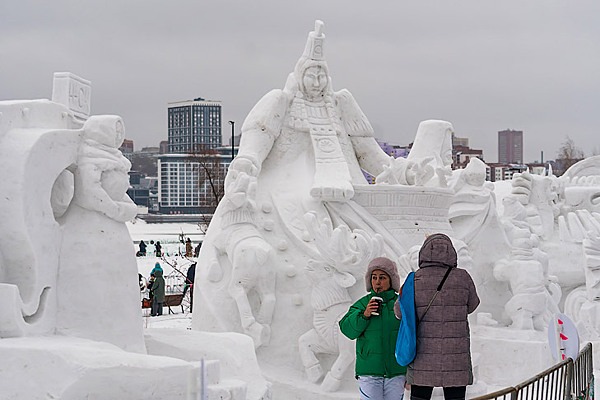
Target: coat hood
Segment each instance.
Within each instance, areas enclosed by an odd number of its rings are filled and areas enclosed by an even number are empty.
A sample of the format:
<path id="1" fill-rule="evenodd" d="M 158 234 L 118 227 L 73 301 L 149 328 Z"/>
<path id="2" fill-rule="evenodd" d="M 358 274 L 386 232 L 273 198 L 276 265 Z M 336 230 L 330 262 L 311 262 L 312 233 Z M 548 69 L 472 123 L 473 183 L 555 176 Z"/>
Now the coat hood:
<path id="1" fill-rule="evenodd" d="M 161 269 L 156 269 L 154 272 L 155 277 L 158 278 L 160 277 L 161 279 L 163 276 L 163 270 Z"/>
<path id="2" fill-rule="evenodd" d="M 432 266 L 457 267 L 457 254 L 449 237 L 440 233 L 436 233 L 426 238 L 419 252 L 419 268 Z"/>

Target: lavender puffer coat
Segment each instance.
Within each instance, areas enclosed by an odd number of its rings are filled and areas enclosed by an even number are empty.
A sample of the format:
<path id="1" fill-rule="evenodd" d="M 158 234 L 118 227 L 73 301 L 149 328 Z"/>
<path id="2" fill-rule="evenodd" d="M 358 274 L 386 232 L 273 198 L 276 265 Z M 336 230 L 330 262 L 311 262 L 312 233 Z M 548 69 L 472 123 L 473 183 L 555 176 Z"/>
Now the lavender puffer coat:
<path id="1" fill-rule="evenodd" d="M 419 269 L 415 274 L 415 304 L 420 322 L 417 333 L 417 354 L 415 360 L 408 368 L 407 383 L 423 386 L 444 387 L 466 386 L 473 383 L 473 379 L 470 348 L 470 331 L 467 316 L 475 310 L 480 302 L 473 280 L 467 271 L 457 267 L 457 255 L 449 238 L 442 234 L 434 234 L 426 239 L 419 253 Z M 451 271 L 441 291 L 423 319 L 421 318 L 449 266 Z"/>

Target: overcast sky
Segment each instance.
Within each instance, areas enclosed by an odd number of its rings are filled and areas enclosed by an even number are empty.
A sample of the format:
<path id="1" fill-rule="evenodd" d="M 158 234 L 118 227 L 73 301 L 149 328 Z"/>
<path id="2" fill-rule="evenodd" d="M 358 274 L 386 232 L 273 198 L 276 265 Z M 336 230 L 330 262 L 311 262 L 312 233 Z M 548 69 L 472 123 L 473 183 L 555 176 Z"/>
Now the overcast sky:
<path id="1" fill-rule="evenodd" d="M 237 134 L 247 113 L 268 90 L 281 88 L 303 50 L 308 32 L 313 29 L 315 18 L 325 21 L 325 52 L 335 90 L 349 89 L 371 122 L 378 138 L 403 146 L 412 141 L 420 120 L 441 119 L 452 122 L 458 137 L 469 137 L 472 148 L 483 149 L 486 162 L 497 162 L 497 131 L 507 129 L 524 130 L 525 161 L 539 160 L 543 150 L 545 160 L 553 159 L 568 135 L 588 155 L 600 152 L 600 1 L 580 1 L 447 1 L 255 0 L 251 1 L 149 0 L 39 0 L 1 0 L 0 5 L 0 100 L 51 98 L 53 72 L 69 71 L 92 82 L 92 114 L 118 114 L 125 119 L 126 136 L 135 141 L 135 149 L 156 145 L 167 138 L 167 103 L 200 97 L 222 101 L 224 143 L 229 143 L 230 127 L 226 121 L 235 120 Z"/>

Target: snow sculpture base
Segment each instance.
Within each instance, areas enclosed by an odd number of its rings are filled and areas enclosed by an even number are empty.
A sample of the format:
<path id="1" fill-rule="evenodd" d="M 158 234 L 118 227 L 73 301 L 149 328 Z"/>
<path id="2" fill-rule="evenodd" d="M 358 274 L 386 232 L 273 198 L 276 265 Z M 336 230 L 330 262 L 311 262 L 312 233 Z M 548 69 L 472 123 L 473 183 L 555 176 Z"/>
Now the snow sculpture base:
<path id="1" fill-rule="evenodd" d="M 439 188 L 396 185 L 355 185 L 355 194 L 353 200 L 363 207 L 383 225 L 407 250 L 414 245 L 420 245 L 427 234 L 436 233 L 442 233 L 452 236 L 452 229 L 448 221 L 448 209 L 452 201 L 453 193 L 450 189 Z"/>
<path id="2" fill-rule="evenodd" d="M 257 362 L 252 339 L 247 335 L 235 333 L 214 333 L 175 329 L 163 329 L 153 328 L 145 330 L 145 341 L 148 352 L 153 355 L 175 357 L 185 361 L 220 360 L 216 366 L 219 370 L 212 373 L 214 367 L 208 368 L 209 375 L 207 380 L 213 384 L 219 381 L 220 391 L 229 390 L 229 396 L 216 397 L 221 398 L 259 400 L 267 400 L 271 398 L 270 385 L 263 377 Z M 235 378 L 218 381 L 218 376 L 231 377 Z"/>
<path id="3" fill-rule="evenodd" d="M 65 400 L 78 400 L 86 398 L 143 400 L 154 399 L 188 399 L 190 377 L 199 376 L 199 366 L 173 358 L 143 355 L 125 351 L 111 344 L 70 337 L 50 336 L 51 337 L 1 339 L 0 346 L 3 360 L 0 366 L 0 374 L 2 378 L 2 398 L 35 400 L 53 398 Z"/>
<path id="4" fill-rule="evenodd" d="M 492 327 L 471 325 L 471 350 L 473 355 L 479 353 L 479 361 L 477 378 L 483 382 L 492 383 L 500 387 L 513 386 L 534 376 L 556 363 L 552 359 L 546 333 L 532 330 L 519 330 L 503 327 Z"/>

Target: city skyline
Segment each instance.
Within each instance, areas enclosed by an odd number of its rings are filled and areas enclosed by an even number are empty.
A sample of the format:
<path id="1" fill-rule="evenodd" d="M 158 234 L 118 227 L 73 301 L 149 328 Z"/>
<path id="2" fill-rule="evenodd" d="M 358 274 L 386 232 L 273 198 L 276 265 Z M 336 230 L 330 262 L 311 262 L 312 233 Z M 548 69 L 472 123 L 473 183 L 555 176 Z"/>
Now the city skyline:
<path id="1" fill-rule="evenodd" d="M 224 145 L 229 142 L 230 130 L 226 122 L 233 119 L 238 135 L 245 117 L 262 96 L 270 90 L 282 88 L 303 49 L 307 35 L 317 18 L 325 21 L 325 54 L 335 90 L 350 89 L 373 126 L 377 139 L 403 145 L 412 142 L 420 120 L 443 119 L 453 123 L 457 136 L 470 138 L 472 148 L 482 148 L 487 162 L 497 161 L 497 132 L 507 129 L 524 131 L 524 162 L 538 161 L 543 150 L 545 160 L 553 159 L 568 135 L 588 156 L 600 150 L 595 114 L 600 102 L 600 50 L 600 28 L 594 19 L 600 8 L 595 2 L 534 1 L 524 4 L 514 1 L 484 4 L 476 1 L 423 4 L 352 4 L 336 0 L 324 3 L 312 0 L 296 4 L 263 0 L 251 3 L 228 1 L 205 3 L 182 1 L 175 5 L 157 1 L 108 4 L 92 0 L 83 8 L 69 0 L 46 3 L 27 0 L 0 4 L 0 89 L 0 100 L 51 98 L 52 73 L 68 71 L 92 81 L 92 114 L 118 114 L 124 118 L 127 137 L 135 141 L 136 148 L 155 146 L 167 137 L 167 103 L 202 97 L 223 102 L 222 128 Z"/>

